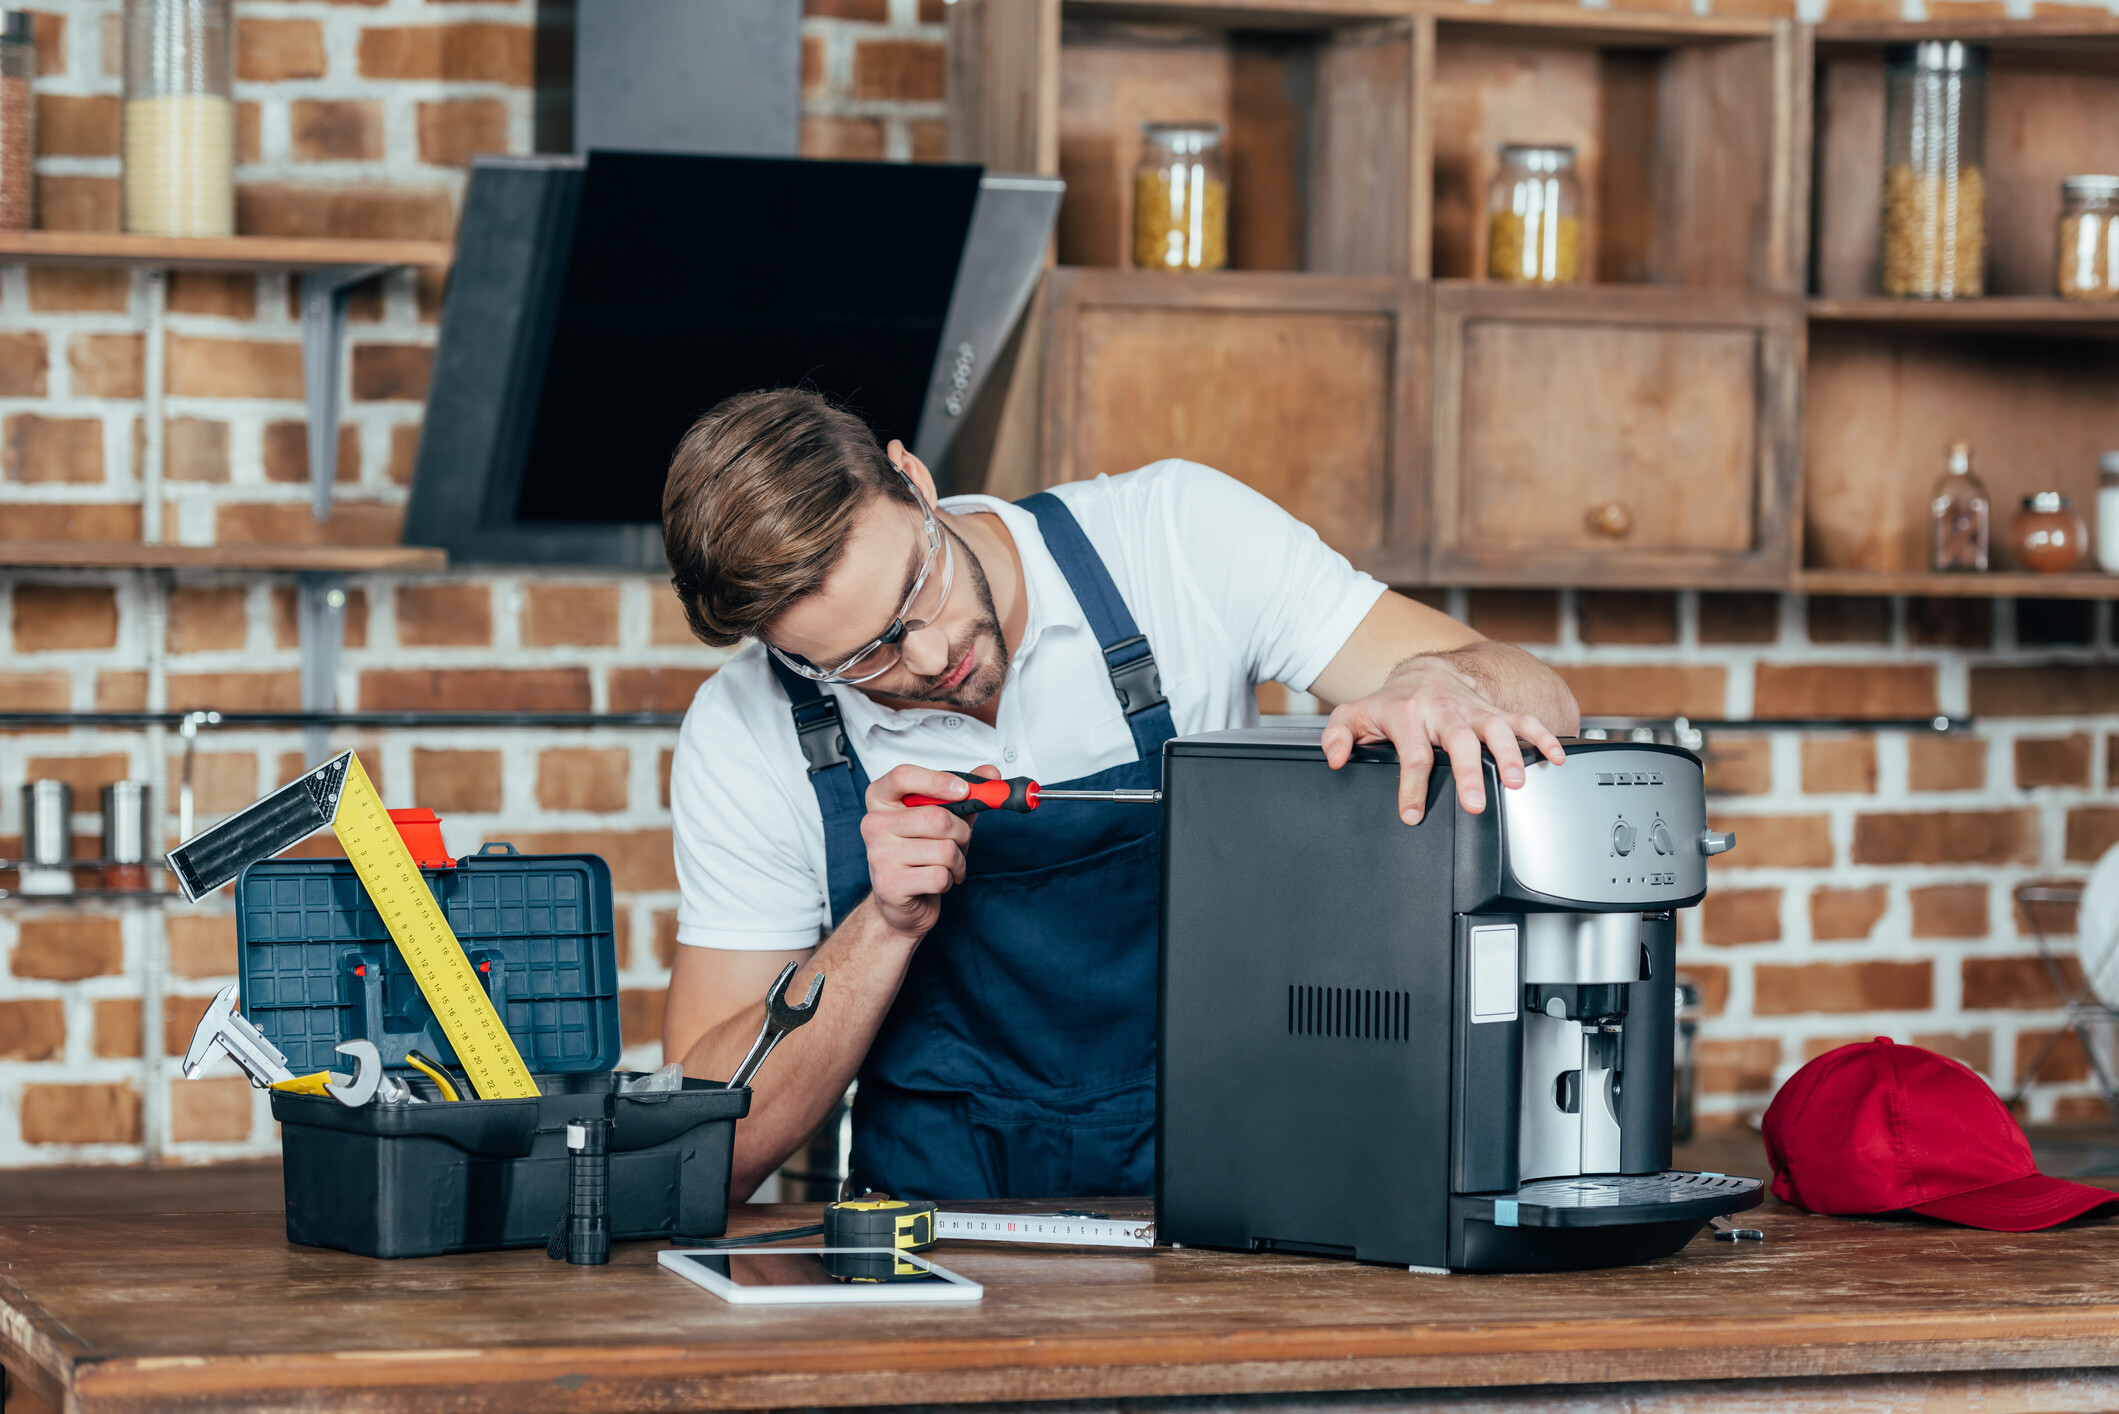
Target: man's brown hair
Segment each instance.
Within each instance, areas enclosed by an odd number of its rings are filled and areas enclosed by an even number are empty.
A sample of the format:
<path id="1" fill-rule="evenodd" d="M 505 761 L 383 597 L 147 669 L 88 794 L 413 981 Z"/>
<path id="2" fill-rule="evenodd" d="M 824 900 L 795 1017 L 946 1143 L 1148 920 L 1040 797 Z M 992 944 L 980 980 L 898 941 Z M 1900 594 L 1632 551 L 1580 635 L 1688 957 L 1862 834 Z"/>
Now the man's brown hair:
<path id="1" fill-rule="evenodd" d="M 762 633 L 764 626 L 793 603 L 819 590 L 844 548 L 856 513 L 877 494 L 911 505 L 918 499 L 862 419 L 809 389 L 781 389 L 737 395 L 717 404 L 691 427 L 674 453 L 663 499 L 663 535 L 673 583 L 693 633 L 709 646 L 726 647 Z"/>

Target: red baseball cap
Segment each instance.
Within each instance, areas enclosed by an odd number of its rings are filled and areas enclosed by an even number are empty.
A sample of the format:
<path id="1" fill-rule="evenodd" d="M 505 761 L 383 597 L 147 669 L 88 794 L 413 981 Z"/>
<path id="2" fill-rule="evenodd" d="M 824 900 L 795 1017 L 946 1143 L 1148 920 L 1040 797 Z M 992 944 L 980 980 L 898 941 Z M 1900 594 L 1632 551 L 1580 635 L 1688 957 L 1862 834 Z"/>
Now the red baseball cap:
<path id="1" fill-rule="evenodd" d="M 1989 1230 L 2021 1232 L 2050 1227 L 2119 1200 L 2119 1193 L 2041 1175 L 2022 1131 L 1988 1085 L 1967 1066 L 1933 1052 L 1881 1038 L 1838 1048 L 1804 1065 L 1779 1091 L 1764 1116 L 1763 1131 L 1777 1197 L 1816 1213 L 1846 1215 L 1908 1211 Z"/>

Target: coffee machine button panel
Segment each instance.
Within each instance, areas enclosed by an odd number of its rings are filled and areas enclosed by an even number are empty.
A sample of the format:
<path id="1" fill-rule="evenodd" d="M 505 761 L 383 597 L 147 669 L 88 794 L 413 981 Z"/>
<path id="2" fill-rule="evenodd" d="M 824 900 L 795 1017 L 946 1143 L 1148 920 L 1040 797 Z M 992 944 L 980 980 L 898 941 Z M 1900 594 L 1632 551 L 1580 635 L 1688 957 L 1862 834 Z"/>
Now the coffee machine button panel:
<path id="1" fill-rule="evenodd" d="M 1571 744 L 1567 763 L 1557 766 L 1538 760 L 1527 767 L 1524 787 L 1500 791 L 1498 818 L 1506 864 L 1503 888 L 1591 906 L 1650 909 L 1694 898 L 1706 888 L 1706 854 L 1690 845 L 1707 833 L 1703 773 L 1696 757 L 1631 745 Z"/>

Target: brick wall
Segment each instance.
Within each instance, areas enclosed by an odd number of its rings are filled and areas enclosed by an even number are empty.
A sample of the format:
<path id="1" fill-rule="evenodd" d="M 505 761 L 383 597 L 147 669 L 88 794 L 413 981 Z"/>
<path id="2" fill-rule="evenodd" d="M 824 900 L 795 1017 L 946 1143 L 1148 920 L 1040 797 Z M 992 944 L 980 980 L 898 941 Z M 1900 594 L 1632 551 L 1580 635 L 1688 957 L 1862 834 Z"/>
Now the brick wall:
<path id="1" fill-rule="evenodd" d="M 2119 677 L 2104 609 L 1705 596 L 1457 593 L 1445 601 L 1491 635 L 1525 643 L 1562 665 L 1591 712 L 1979 712 L 1983 727 L 1970 738 L 1731 736 L 1714 741 L 1717 808 L 1742 838 L 1682 936 L 1686 963 L 1709 987 L 1707 1109 L 1723 1119 L 1760 1107 L 1778 1077 L 1835 1038 L 1879 1033 L 1944 1046 L 2006 1084 L 2060 1014 L 2007 894 L 2020 879 L 2075 876 L 2119 830 L 2112 794 Z M 446 235 L 469 153 L 530 148 L 533 0 L 386 0 L 372 5 L 240 0 L 241 215 L 246 231 Z M 266 1105 L 237 1078 L 185 1083 L 143 1060 L 143 977 L 152 951 L 166 959 L 165 1048 L 180 1048 L 203 1001 L 234 974 L 234 935 L 225 893 L 204 906 L 143 910 L 0 902 L 0 1165 L 138 1159 L 150 1130 L 183 1162 L 273 1151 Z M 357 295 L 337 516 L 322 529 L 307 514 L 297 328 L 283 278 L 198 275 L 170 287 L 167 526 L 183 542 L 394 539 L 415 445 L 438 291 L 403 276 Z M 339 690 L 349 707 L 680 708 L 720 656 L 690 642 L 660 582 L 646 575 L 465 573 L 355 578 Z M 603 853 L 615 869 L 627 1058 L 653 1063 L 676 907 L 666 804 L 667 732 L 350 733 L 392 805 L 434 806 L 456 851 L 489 839 Z M 0 269 L 0 516 L 5 538 L 136 536 L 141 290 L 131 275 Z M 942 147 L 939 0 L 811 0 L 804 30 L 805 150 L 816 155 L 928 157 Z M 132 708 L 147 704 L 155 602 L 139 576 L 102 573 L 0 575 L 0 708 Z M 176 581 L 161 629 L 168 707 L 291 708 L 298 690 L 292 587 L 283 576 L 186 574 Z M 115 224 L 116 0 L 72 0 L 40 11 L 43 200 L 50 225 Z M 57 774 L 73 781 L 85 834 L 103 781 L 162 774 L 141 732 L 0 733 L 0 855 L 16 853 L 21 780 Z M 236 808 L 299 768 L 296 733 L 213 734 L 194 765 L 202 813 Z M 2036 1113 L 2089 1113 L 2082 1057 L 2064 1049 Z"/>

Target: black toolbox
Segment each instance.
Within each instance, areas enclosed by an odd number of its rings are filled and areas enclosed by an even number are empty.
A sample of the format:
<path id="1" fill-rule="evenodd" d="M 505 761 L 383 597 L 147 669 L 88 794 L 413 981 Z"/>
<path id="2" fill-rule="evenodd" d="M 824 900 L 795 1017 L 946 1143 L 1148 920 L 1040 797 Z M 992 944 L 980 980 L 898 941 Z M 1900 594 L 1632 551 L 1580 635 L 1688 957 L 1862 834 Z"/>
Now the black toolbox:
<path id="1" fill-rule="evenodd" d="M 711 1237 L 724 1233 L 735 1122 L 748 1112 L 752 1092 L 687 1077 L 678 1091 L 614 1094 L 621 1043 L 610 875 L 604 861 L 591 855 L 523 856 L 507 845 L 487 845 L 480 853 L 422 872 L 539 1085 L 536 1098 L 478 1100 L 454 1073 L 461 1100 L 450 1103 L 404 1056 L 412 1049 L 454 1071 L 457 1058 L 357 878 L 344 859 L 270 859 L 248 866 L 235 889 L 244 1014 L 284 1053 L 295 1074 L 353 1068 L 335 1044 L 360 1037 L 375 1043 L 387 1068 L 431 1103 L 347 1108 L 330 1097 L 272 1092 L 271 1111 L 281 1126 L 288 1240 L 385 1258 L 544 1245 L 567 1199 L 566 1123 L 612 1110 L 610 1189 L 612 1238 Z"/>

